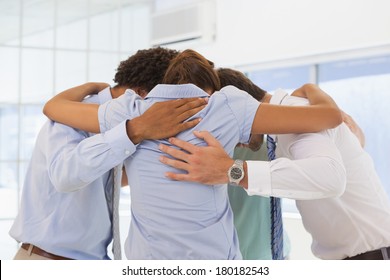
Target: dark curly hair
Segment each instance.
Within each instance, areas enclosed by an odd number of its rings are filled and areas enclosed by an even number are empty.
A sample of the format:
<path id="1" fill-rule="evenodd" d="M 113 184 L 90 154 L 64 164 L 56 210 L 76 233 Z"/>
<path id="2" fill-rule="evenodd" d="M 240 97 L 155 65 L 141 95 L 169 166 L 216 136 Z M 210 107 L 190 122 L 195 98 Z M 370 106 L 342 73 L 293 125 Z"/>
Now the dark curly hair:
<path id="1" fill-rule="evenodd" d="M 179 53 L 178 51 L 161 47 L 152 48 L 143 50 L 138 50 L 136 53 L 120 63 L 117 69 L 114 80 L 118 86 L 124 86 L 132 89 L 137 88 L 144 90 L 148 92 L 158 84 L 162 83 L 163 78 L 168 67 L 172 59 L 176 57 Z"/>
<path id="2" fill-rule="evenodd" d="M 236 87 L 241 90 L 245 91 L 248 93 L 257 100 L 259 101 L 263 99 L 266 93 L 267 92 L 256 85 L 247 77 L 241 72 L 232 69 L 226 68 L 220 68 L 216 70 L 219 77 L 221 83 L 221 87 L 226 87 L 224 86 L 232 85 Z"/>

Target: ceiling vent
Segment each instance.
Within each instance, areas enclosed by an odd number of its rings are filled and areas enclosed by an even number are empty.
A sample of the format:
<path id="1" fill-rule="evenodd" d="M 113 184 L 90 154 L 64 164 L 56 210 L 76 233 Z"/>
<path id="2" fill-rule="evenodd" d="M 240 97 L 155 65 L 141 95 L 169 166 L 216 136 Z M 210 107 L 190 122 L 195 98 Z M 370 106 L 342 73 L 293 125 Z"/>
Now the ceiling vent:
<path id="1" fill-rule="evenodd" d="M 197 3 L 196 5 L 183 8 L 156 13 L 152 15 L 151 34 L 151 44 L 154 46 L 161 46 L 187 42 L 188 43 L 200 42 L 205 43 L 213 41 L 215 34 L 215 3 L 211 1 Z"/>

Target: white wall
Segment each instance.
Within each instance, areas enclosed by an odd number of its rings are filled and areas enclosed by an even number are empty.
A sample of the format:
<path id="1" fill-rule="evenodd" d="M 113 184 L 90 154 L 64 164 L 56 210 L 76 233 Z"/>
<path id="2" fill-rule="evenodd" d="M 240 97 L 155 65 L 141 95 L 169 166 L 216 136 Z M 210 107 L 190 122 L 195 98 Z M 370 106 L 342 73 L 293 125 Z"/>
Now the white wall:
<path id="1" fill-rule="evenodd" d="M 227 65 L 242 65 L 282 60 L 288 58 L 304 57 L 310 55 L 325 54 L 334 52 L 354 50 L 364 48 L 382 46 L 390 47 L 390 1 L 386 0 L 293 0 L 216 0 L 217 8 L 216 28 L 217 34 L 215 42 L 194 48 L 200 52 L 220 66 Z"/>

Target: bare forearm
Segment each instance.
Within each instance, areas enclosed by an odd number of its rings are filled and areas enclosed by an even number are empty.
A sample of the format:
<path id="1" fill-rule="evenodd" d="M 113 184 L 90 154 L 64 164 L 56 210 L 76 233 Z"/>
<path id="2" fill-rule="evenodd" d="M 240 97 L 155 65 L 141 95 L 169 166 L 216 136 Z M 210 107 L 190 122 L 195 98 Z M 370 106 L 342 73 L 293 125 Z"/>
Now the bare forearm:
<path id="1" fill-rule="evenodd" d="M 307 98 L 311 106 L 319 107 L 323 116 L 323 120 L 327 122 L 329 119 L 329 123 L 334 122 L 333 127 L 339 125 L 342 121 L 342 117 L 341 112 L 338 107 L 334 100 L 325 92 L 315 84 L 305 84 L 300 88 L 295 91 L 301 91 L 303 95 Z M 294 91 L 293 95 L 296 93 Z"/>
<path id="2" fill-rule="evenodd" d="M 54 121 L 62 123 L 70 126 L 79 129 L 91 132 L 99 132 L 99 127 L 97 115 L 98 104 L 84 104 L 80 102 L 87 96 L 98 92 L 108 86 L 106 83 L 87 83 L 82 85 L 66 90 L 55 96 L 46 103 L 44 107 L 43 112 L 47 117 Z"/>
<path id="3" fill-rule="evenodd" d="M 270 134 L 302 133 L 313 132 L 318 132 L 322 130 L 333 128 L 342 123 L 342 119 L 341 112 L 332 98 L 316 86 L 311 84 L 307 84 L 297 90 L 292 94 L 301 97 L 308 97 L 311 104 L 311 106 L 288 106 L 268 104 L 262 103 L 257 110 L 252 127 L 252 133 L 259 134 L 265 133 Z"/>
<path id="4" fill-rule="evenodd" d="M 298 90 L 301 90 L 307 98 L 308 99 L 310 104 L 313 105 L 322 105 L 334 108 L 338 108 L 337 104 L 334 101 L 329 95 L 316 85 L 314 84 L 305 84 Z"/>
<path id="5" fill-rule="evenodd" d="M 95 83 L 90 82 L 74 87 L 61 92 L 60 93 L 56 95 L 47 102 L 44 107 L 44 114 L 46 110 L 50 110 L 59 103 L 64 102 L 81 102 L 86 96 L 97 93 L 103 89 L 109 86 L 108 84 L 104 83 Z"/>

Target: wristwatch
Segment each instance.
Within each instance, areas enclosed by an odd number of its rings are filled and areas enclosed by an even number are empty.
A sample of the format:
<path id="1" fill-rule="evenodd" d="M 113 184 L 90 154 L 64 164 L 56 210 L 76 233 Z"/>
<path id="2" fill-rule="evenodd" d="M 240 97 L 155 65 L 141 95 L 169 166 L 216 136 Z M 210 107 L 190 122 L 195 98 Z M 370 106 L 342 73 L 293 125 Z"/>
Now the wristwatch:
<path id="1" fill-rule="evenodd" d="M 229 183 L 235 185 L 239 185 L 239 184 L 244 177 L 245 174 L 243 164 L 244 162 L 241 160 L 235 160 L 232 166 L 229 168 L 228 173 Z"/>

